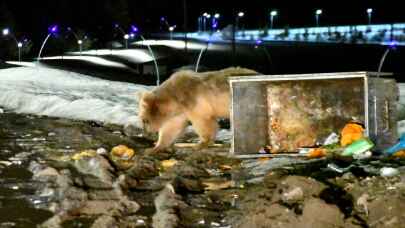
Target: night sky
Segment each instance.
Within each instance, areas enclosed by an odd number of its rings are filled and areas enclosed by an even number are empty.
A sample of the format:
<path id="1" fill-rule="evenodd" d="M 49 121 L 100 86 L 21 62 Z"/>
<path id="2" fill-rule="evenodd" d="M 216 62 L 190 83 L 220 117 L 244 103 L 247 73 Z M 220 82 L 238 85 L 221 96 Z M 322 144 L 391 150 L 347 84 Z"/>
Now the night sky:
<path id="1" fill-rule="evenodd" d="M 373 23 L 384 23 L 405 22 L 405 14 L 402 7 L 398 5 L 400 1 L 354 1 L 333 1 L 329 0 L 319 1 L 279 1 L 251 0 L 244 2 L 209 0 L 202 1 L 188 0 L 150 0 L 144 1 L 130 0 L 48 0 L 32 1 L 0 0 L 0 27 L 10 26 L 19 36 L 23 35 L 37 39 L 46 36 L 48 25 L 56 23 L 63 27 L 70 26 L 75 29 L 81 29 L 95 36 L 107 36 L 112 33 L 113 22 L 120 23 L 124 28 L 136 23 L 144 33 L 159 31 L 159 20 L 161 16 L 166 16 L 169 23 L 177 25 L 177 31 L 184 30 L 184 5 L 186 5 L 187 13 L 186 31 L 193 31 L 197 30 L 197 17 L 205 12 L 213 14 L 217 12 L 221 14 L 220 27 L 232 23 L 235 14 L 239 11 L 245 11 L 243 22 L 246 28 L 253 28 L 264 27 L 269 21 L 269 11 L 276 8 L 280 13 L 275 20 L 274 27 L 292 27 L 313 26 L 315 22 L 314 15 L 315 8 L 322 8 L 324 12 L 320 20 L 320 25 L 367 24 L 367 18 L 366 9 L 371 6 L 374 10 L 372 19 Z"/>

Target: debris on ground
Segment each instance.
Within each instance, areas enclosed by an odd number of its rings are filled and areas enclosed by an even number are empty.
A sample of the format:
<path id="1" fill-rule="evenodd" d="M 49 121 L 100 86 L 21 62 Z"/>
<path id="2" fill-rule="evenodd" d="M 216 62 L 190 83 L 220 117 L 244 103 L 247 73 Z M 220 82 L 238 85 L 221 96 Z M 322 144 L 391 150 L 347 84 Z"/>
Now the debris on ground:
<path id="1" fill-rule="evenodd" d="M 0 204 L 6 209 L 12 211 L 8 202 L 15 202 L 14 196 L 26 199 L 27 205 L 21 209 L 20 217 L 32 221 L 27 227 L 110 227 L 404 227 L 405 194 L 405 160 L 399 156 L 383 156 L 375 155 L 362 159 L 356 159 L 352 156 L 339 156 L 343 149 L 336 137 L 327 145 L 306 149 L 308 154 L 312 149 L 321 155 L 309 159 L 309 155 L 304 153 L 297 156 L 279 156 L 275 154 L 261 154 L 270 157 L 241 159 L 228 156 L 229 148 L 226 143 L 196 152 L 187 145 L 174 146 L 171 150 L 153 155 L 144 153 L 145 149 L 153 146 L 152 142 L 124 132 L 119 126 L 105 125 L 95 127 L 84 121 L 71 121 L 55 118 L 29 116 L 5 113 L 1 121 L 0 135 L 4 136 L 0 142 L 0 174 L 3 178 L 0 190 Z M 1 217 L 0 226 L 8 223 L 13 217 Z M 35 213 L 24 213 L 28 210 L 35 210 Z M 20 224 L 17 218 L 11 222 Z M 366 155 L 370 150 L 360 153 Z"/>

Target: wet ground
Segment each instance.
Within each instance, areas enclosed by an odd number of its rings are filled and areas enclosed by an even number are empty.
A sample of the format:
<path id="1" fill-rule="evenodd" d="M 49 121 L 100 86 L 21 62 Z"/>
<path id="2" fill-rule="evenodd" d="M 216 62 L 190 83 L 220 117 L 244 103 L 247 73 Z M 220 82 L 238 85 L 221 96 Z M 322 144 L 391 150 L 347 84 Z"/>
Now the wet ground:
<path id="1" fill-rule="evenodd" d="M 187 145 L 179 145 L 167 152 L 151 155 L 143 153 L 145 148 L 152 146 L 152 140 L 141 136 L 138 130 L 114 125 L 30 115 L 22 115 L 2 110 L 0 117 L 0 227 L 105 227 L 297 227 L 405 227 L 405 217 L 402 212 L 405 208 L 405 160 L 373 157 L 366 160 L 318 159 L 282 158 L 241 160 L 227 157 L 227 147 L 218 146 L 201 151 L 194 151 Z M 134 149 L 135 155 L 127 159 L 112 156 L 111 149 L 118 145 L 124 145 Z M 194 136 L 190 134 L 182 140 L 195 140 Z"/>

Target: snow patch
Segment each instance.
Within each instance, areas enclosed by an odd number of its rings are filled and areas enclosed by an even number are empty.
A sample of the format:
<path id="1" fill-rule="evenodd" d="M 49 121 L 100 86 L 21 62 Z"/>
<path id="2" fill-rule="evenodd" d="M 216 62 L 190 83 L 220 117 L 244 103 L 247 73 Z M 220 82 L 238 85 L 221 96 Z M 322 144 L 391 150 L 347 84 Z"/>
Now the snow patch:
<path id="1" fill-rule="evenodd" d="M 81 74 L 42 67 L 17 67 L 0 70 L 0 106 L 6 109 L 19 113 L 26 113 L 83 120 L 95 120 L 110 123 L 124 125 L 133 125 L 140 128 L 140 120 L 137 118 L 139 93 L 152 89 L 153 87 L 120 82 L 114 82 L 100 79 Z"/>

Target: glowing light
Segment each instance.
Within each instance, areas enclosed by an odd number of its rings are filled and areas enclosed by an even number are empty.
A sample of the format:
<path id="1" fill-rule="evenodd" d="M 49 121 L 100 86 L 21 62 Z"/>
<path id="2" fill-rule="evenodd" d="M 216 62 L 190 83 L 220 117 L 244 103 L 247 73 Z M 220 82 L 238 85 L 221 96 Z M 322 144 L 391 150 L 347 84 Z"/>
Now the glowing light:
<path id="1" fill-rule="evenodd" d="M 391 49 L 395 49 L 398 44 L 399 43 L 395 40 L 393 40 L 388 44 Z"/>
<path id="2" fill-rule="evenodd" d="M 212 15 L 208 14 L 207 13 L 206 18 L 210 18 L 211 16 Z"/>
<path id="3" fill-rule="evenodd" d="M 49 33 L 50 33 L 54 34 L 58 32 L 58 26 L 57 25 L 53 25 L 48 28 Z"/>
<path id="4" fill-rule="evenodd" d="M 131 30 L 133 33 L 137 33 L 139 31 L 138 27 L 134 26 L 136 25 L 131 25 Z"/>
<path id="5" fill-rule="evenodd" d="M 206 12 L 202 14 L 204 15 L 202 16 L 207 17 L 208 13 Z"/>
<path id="6" fill-rule="evenodd" d="M 367 11 L 368 14 L 370 14 L 374 11 L 373 10 L 372 8 L 368 8 Z"/>
<path id="7" fill-rule="evenodd" d="M 172 32 L 175 28 L 175 26 L 170 26 L 169 28 L 169 32 L 170 30 Z"/>
<path id="8" fill-rule="evenodd" d="M 262 44 L 263 41 L 260 39 L 259 39 L 255 41 L 256 45 L 258 45 Z"/>
<path id="9" fill-rule="evenodd" d="M 321 15 L 322 14 L 322 10 L 320 9 L 318 9 L 315 11 L 316 15 Z"/>
<path id="10" fill-rule="evenodd" d="M 125 34 L 124 37 L 125 40 L 128 40 L 129 38 L 129 34 Z"/>
<path id="11" fill-rule="evenodd" d="M 10 31 L 8 28 L 6 28 L 2 30 L 2 34 L 5 36 L 9 35 Z"/>
<path id="12" fill-rule="evenodd" d="M 17 47 L 20 48 L 24 45 L 20 42 L 18 42 Z"/>
<path id="13" fill-rule="evenodd" d="M 220 16 L 220 15 L 221 14 L 217 13 L 213 16 L 218 19 Z"/>
<path id="14" fill-rule="evenodd" d="M 82 40 L 78 40 L 77 42 L 80 46 L 83 42 Z"/>
<path id="15" fill-rule="evenodd" d="M 160 19 L 161 22 L 162 20 L 162 22 L 166 20 L 165 17 L 162 16 Z"/>
<path id="16" fill-rule="evenodd" d="M 130 33 L 130 37 L 132 40 L 135 36 L 135 34 L 134 33 Z"/>
<path id="17" fill-rule="evenodd" d="M 275 10 L 274 10 L 270 12 L 270 15 L 273 16 L 273 17 L 278 15 L 278 12 Z"/>
<path id="18" fill-rule="evenodd" d="M 239 12 L 238 15 L 238 17 L 243 17 L 244 16 L 244 12 Z"/>

